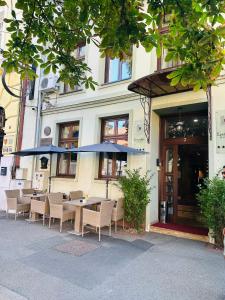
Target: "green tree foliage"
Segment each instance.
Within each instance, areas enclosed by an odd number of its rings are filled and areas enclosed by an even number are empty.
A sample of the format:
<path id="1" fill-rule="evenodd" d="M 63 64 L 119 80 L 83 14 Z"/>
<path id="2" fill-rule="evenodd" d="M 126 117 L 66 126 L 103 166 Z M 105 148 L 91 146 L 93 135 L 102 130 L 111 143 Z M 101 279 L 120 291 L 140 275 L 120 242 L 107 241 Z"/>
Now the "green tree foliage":
<path id="1" fill-rule="evenodd" d="M 126 221 L 134 228 L 138 231 L 140 231 L 142 225 L 144 224 L 146 208 L 147 205 L 150 201 L 149 197 L 150 191 L 150 178 L 147 173 L 145 176 L 141 176 L 139 168 L 132 170 L 126 170 L 126 176 L 120 177 L 118 180 L 118 185 L 124 195 L 124 216 Z"/>
<path id="2" fill-rule="evenodd" d="M 55 72 L 59 70 L 61 80 L 73 86 L 79 83 L 83 84 L 94 89 L 95 83 L 91 75 L 91 71 L 87 65 L 73 56 L 73 52 L 79 43 L 84 41 L 88 43 L 93 42 L 98 46 L 102 54 L 123 59 L 130 55 L 130 50 L 132 45 L 138 46 L 143 45 L 147 51 L 157 48 L 157 54 L 160 55 L 162 46 L 168 50 L 166 60 L 178 59 L 185 63 L 178 70 L 170 74 L 171 84 L 176 85 L 180 83 L 185 86 L 189 84 L 193 85 L 195 90 L 209 86 L 214 84 L 224 65 L 225 9 L 224 0 L 150 0 L 144 5 L 145 1 L 137 0 L 16 0 L 16 7 L 17 11 L 13 10 L 11 18 L 6 20 L 11 37 L 8 43 L 8 47 L 3 54 L 5 59 L 3 66 L 8 72 L 15 71 L 21 74 L 22 78 L 35 76 L 31 66 L 40 64 L 46 74 L 51 71 Z M 166 16 L 169 20 L 168 33 L 161 35 L 159 29 Z M 5 5 L 5 1 L 0 1 L 0 5 Z M 47 57 L 47 61 L 43 60 L 43 56 Z"/>
<path id="3" fill-rule="evenodd" d="M 183 62 L 183 66 L 170 74 L 171 84 L 175 86 L 180 83 L 184 86 L 193 85 L 195 90 L 202 88 L 206 90 L 208 86 L 212 85 L 220 74 L 225 62 L 224 40 L 225 34 L 225 21 L 224 16 L 225 8 L 225 4 L 224 0 L 174 0 L 160 1 L 149 0 L 148 11 L 154 21 L 149 21 L 153 27 L 152 31 L 156 33 L 163 19 L 167 17 L 168 21 L 168 33 L 157 36 L 157 44 L 159 48 L 161 43 L 168 51 L 165 61 L 175 60 L 179 60 Z"/>
<path id="4" fill-rule="evenodd" d="M 199 201 L 203 216 L 204 216 L 206 224 L 208 228 L 212 229 L 216 244 L 221 247 L 223 246 L 223 240 L 222 231 L 225 226 L 225 181 L 218 178 L 214 178 L 211 180 L 205 180 L 205 186 L 201 188 L 201 189 L 197 197 Z"/>

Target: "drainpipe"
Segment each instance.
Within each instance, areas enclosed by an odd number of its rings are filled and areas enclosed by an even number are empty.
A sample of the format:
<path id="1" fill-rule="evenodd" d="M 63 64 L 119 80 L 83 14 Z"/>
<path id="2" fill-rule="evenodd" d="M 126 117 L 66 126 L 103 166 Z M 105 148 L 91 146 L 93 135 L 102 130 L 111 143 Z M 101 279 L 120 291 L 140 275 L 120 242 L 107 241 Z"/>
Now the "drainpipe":
<path id="1" fill-rule="evenodd" d="M 43 95 L 41 91 L 40 90 L 40 85 L 41 75 L 41 71 L 38 78 L 38 83 L 37 90 L 38 88 L 37 106 L 37 110 L 35 126 L 35 132 L 34 143 L 34 147 L 37 147 L 39 143 L 41 132 L 40 133 L 41 127 L 41 115 L 42 105 Z M 37 165 L 37 158 L 35 155 L 33 158 L 31 174 L 31 180 L 33 180 L 34 173 L 36 169 Z"/>
<path id="2" fill-rule="evenodd" d="M 28 79 L 24 79 L 26 80 L 21 81 L 21 90 L 20 94 L 21 94 L 19 106 L 19 110 L 18 125 L 17 137 L 16 146 L 16 151 L 20 151 L 21 149 L 23 136 L 24 122 L 25 108 L 26 100 L 26 96 L 29 82 Z M 17 156 L 15 158 L 15 167 L 19 167 L 20 165 L 20 158 L 21 157 Z"/>

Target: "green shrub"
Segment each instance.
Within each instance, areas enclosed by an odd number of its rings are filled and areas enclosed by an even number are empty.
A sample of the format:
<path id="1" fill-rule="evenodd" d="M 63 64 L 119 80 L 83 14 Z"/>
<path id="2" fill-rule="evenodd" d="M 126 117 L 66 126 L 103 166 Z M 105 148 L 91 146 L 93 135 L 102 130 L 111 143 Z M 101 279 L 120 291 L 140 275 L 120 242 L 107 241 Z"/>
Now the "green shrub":
<path id="1" fill-rule="evenodd" d="M 223 243 L 222 231 L 225 226 L 225 180 L 222 180 L 216 177 L 210 180 L 206 178 L 204 186 L 201 188 L 197 197 L 199 201 L 203 216 L 208 227 L 208 228 L 212 229 L 215 240 L 216 245 L 222 247 Z"/>
<path id="2" fill-rule="evenodd" d="M 119 188 L 121 189 L 124 195 L 124 215 L 125 221 L 129 223 L 129 224 L 139 232 L 145 220 L 146 205 L 150 202 L 149 196 L 150 192 L 150 177 L 148 173 L 143 176 L 140 175 L 140 169 L 136 169 L 132 170 L 126 170 L 126 176 L 119 178 L 118 183 Z"/>

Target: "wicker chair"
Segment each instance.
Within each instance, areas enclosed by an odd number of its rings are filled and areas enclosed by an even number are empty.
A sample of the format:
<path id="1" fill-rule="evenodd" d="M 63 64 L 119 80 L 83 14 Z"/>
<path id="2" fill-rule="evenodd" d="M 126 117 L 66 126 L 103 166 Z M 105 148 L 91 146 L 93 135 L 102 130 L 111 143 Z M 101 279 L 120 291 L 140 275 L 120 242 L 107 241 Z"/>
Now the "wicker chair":
<path id="1" fill-rule="evenodd" d="M 62 230 L 62 226 L 63 222 L 70 220 L 73 220 L 75 217 L 75 212 L 74 210 L 66 209 L 63 204 L 63 194 L 61 193 L 50 193 L 48 196 L 50 209 L 49 224 L 49 229 L 51 226 L 51 219 L 53 218 L 60 219 L 60 233 Z"/>
<path id="2" fill-rule="evenodd" d="M 124 213 L 123 204 L 124 200 L 123 198 L 119 198 L 116 202 L 116 204 L 114 208 L 113 209 L 112 216 L 112 220 L 115 224 L 115 232 L 117 232 L 117 221 L 122 220 L 123 220 L 123 230 L 124 228 Z"/>
<path id="3" fill-rule="evenodd" d="M 101 241 L 101 228 L 107 226 L 109 226 L 109 234 L 111 237 L 111 222 L 112 214 L 114 203 L 114 201 L 102 201 L 100 207 L 100 211 L 96 211 L 85 208 L 83 209 L 83 213 L 82 232 L 82 237 L 84 232 L 84 227 L 85 225 L 89 225 L 94 226 L 94 227 L 99 229 L 99 241 Z"/>
<path id="4" fill-rule="evenodd" d="M 33 194 L 35 190 L 36 189 L 30 188 L 25 188 L 27 189 L 22 189 L 22 194 L 23 196 L 29 194 Z"/>
<path id="5" fill-rule="evenodd" d="M 9 211 L 9 210 L 13 210 L 15 213 L 15 220 L 16 220 L 18 212 L 29 212 L 30 208 L 30 203 L 31 199 L 28 197 L 20 197 L 20 190 L 5 190 L 5 192 L 7 200 L 7 210 L 6 212 L 8 217 Z"/>
<path id="6" fill-rule="evenodd" d="M 45 219 L 49 214 L 49 204 L 48 197 L 44 195 L 40 197 L 39 196 L 39 200 L 33 199 L 31 201 L 30 218 L 31 218 L 33 214 L 39 214 L 43 215 L 43 227 L 45 224 Z"/>
<path id="7" fill-rule="evenodd" d="M 81 199 L 82 198 L 84 193 L 82 192 L 84 191 L 78 190 L 76 191 L 71 191 L 69 195 L 69 199 L 72 200 Z"/>

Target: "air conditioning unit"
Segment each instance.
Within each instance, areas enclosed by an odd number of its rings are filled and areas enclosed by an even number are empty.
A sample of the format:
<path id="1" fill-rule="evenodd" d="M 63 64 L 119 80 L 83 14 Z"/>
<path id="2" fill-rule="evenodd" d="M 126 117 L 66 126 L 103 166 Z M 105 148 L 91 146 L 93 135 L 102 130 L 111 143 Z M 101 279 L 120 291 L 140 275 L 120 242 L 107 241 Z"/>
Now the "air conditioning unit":
<path id="1" fill-rule="evenodd" d="M 40 79 L 40 90 L 44 92 L 49 93 L 54 92 L 58 90 L 58 86 L 57 82 L 58 78 L 58 75 L 54 74 L 51 74 L 51 73 L 47 76 L 45 76 Z"/>

